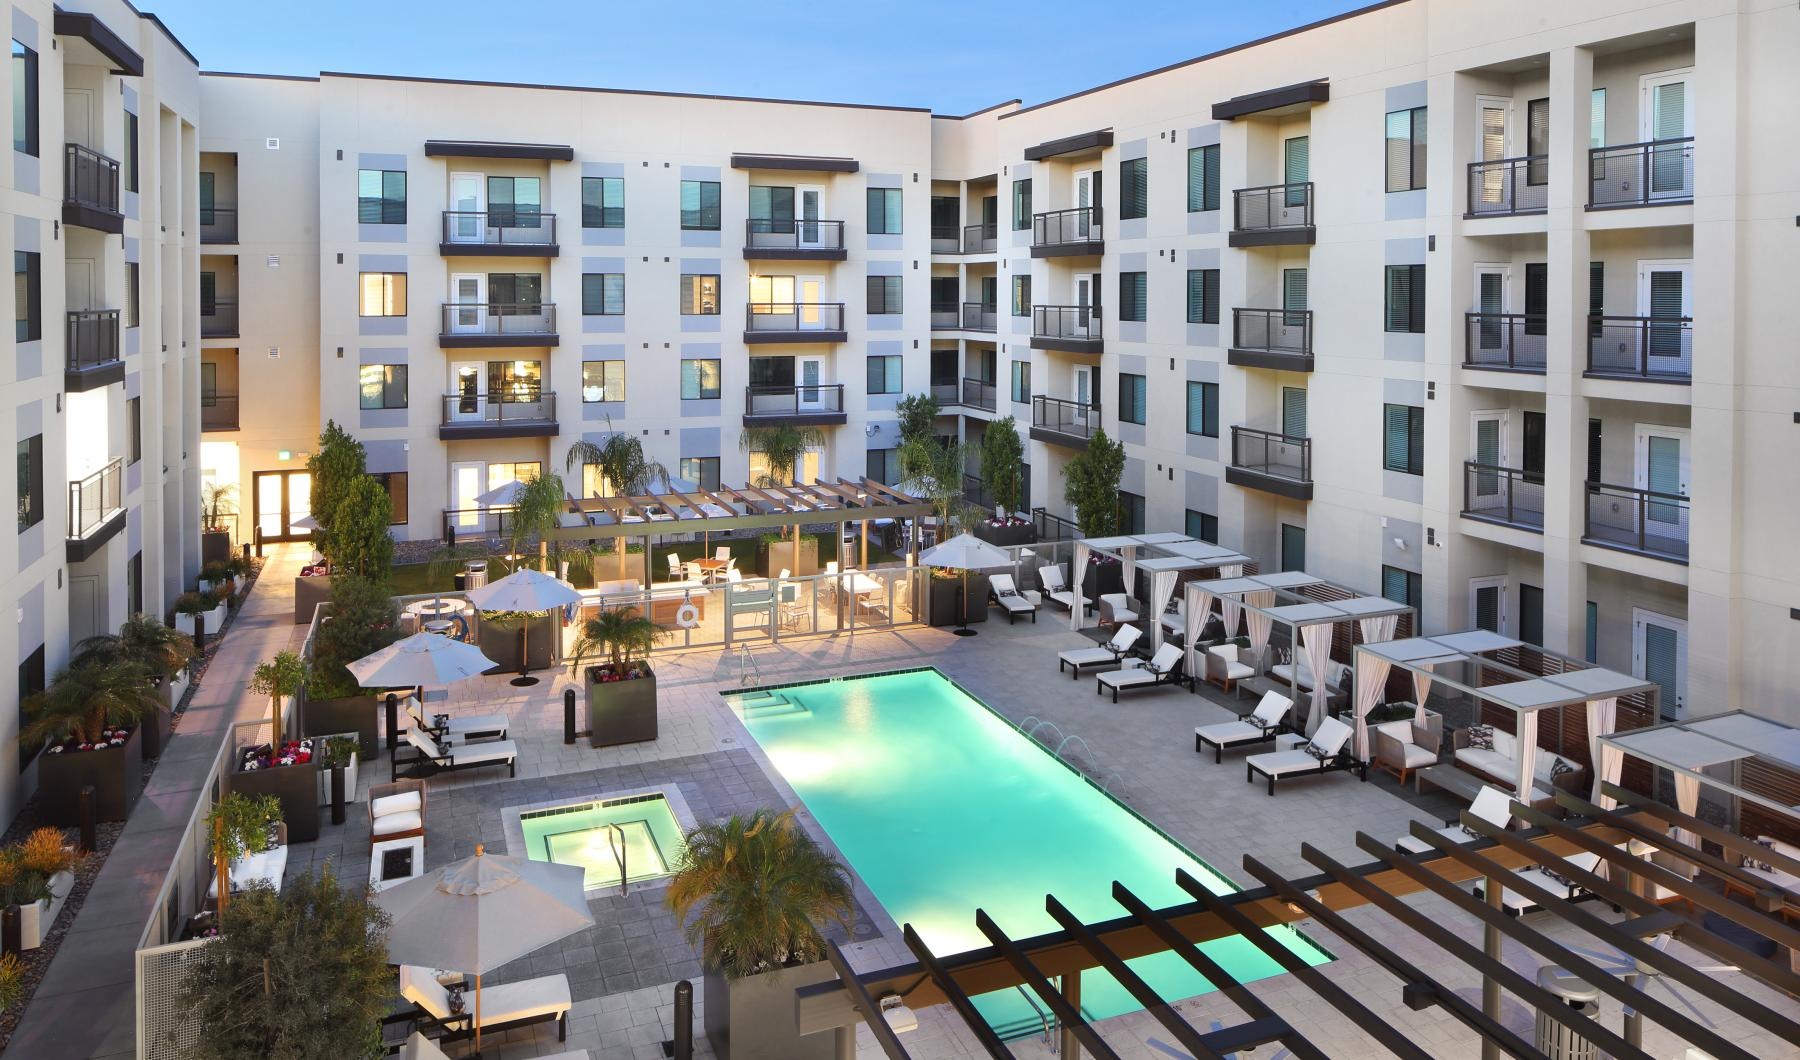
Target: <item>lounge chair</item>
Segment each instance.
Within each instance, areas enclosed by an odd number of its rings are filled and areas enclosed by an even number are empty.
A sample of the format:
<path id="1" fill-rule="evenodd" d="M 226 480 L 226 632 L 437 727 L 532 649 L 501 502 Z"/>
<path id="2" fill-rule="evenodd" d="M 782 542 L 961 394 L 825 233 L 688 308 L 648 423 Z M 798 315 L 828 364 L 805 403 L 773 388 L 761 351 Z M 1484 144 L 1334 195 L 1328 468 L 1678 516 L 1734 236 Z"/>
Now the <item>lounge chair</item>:
<path id="1" fill-rule="evenodd" d="M 1574 881 L 1539 866 L 1518 871 L 1519 880 L 1536 886 L 1565 901 L 1577 901 L 1592 894 Z M 1543 908 L 1539 904 L 1518 891 L 1502 887 L 1502 907 L 1507 914 L 1516 916 Z M 1595 873 L 1600 861 L 1600 854 L 1584 851 L 1569 855 L 1566 860 L 1570 866 L 1591 873 Z M 1478 882 L 1471 890 L 1475 897 L 1485 900 L 1485 888 Z"/>
<path id="2" fill-rule="evenodd" d="M 1136 622 L 1139 616 L 1137 611 L 1132 608 L 1130 599 L 1126 594 L 1104 594 L 1099 597 L 1100 611 L 1100 624 L 1104 626 L 1116 626 Z"/>
<path id="3" fill-rule="evenodd" d="M 1502 829 L 1510 827 L 1512 816 L 1510 808 L 1511 796 L 1506 792 L 1491 786 L 1482 786 L 1469 810 L 1470 815 Z M 1439 835 L 1458 843 L 1471 843 L 1481 838 L 1479 834 L 1461 824 L 1459 820 L 1452 820 L 1447 826 L 1436 830 Z M 1398 839 L 1395 845 L 1401 851 L 1413 854 L 1433 854 L 1435 849 L 1423 840 L 1407 835 Z"/>
<path id="4" fill-rule="evenodd" d="M 405 740 L 417 753 L 409 758 L 402 758 L 397 747 L 391 758 L 391 780 L 398 781 L 401 766 L 428 766 L 432 771 L 441 770 L 450 771 L 506 764 L 510 777 L 516 777 L 517 747 L 510 739 L 455 746 L 450 739 L 439 741 L 421 729 L 414 728 L 406 730 Z"/>
<path id="5" fill-rule="evenodd" d="M 502 1031 L 553 1020 L 558 1023 L 558 1041 L 566 1040 L 568 1012 L 572 1006 L 570 985 L 567 975 L 559 974 L 485 987 L 481 993 L 481 1029 L 484 1036 L 492 1036 Z M 419 1022 L 442 1031 L 439 1041 L 459 1041 L 474 1037 L 474 999 L 472 990 L 465 995 L 467 1006 L 462 1014 L 452 1014 L 447 991 L 430 970 L 410 965 L 399 965 L 399 984 L 401 996 L 415 1007 L 414 1016 Z"/>
<path id="6" fill-rule="evenodd" d="M 458 716 L 443 715 L 444 722 L 440 725 L 435 717 L 428 717 L 419 699 L 409 696 L 405 701 L 405 709 L 408 717 L 414 725 L 431 733 L 438 738 L 450 737 L 465 740 L 488 738 L 505 738 L 508 732 L 508 717 L 502 713 Z"/>
<path id="7" fill-rule="evenodd" d="M 1362 779 L 1366 781 L 1366 768 L 1346 749 L 1353 732 L 1350 726 L 1335 718 L 1325 718 L 1309 743 L 1289 750 L 1252 755 L 1246 759 L 1248 782 L 1260 775 L 1267 779 L 1268 795 L 1273 796 L 1276 779 L 1289 779 L 1341 770 L 1360 770 Z"/>
<path id="8" fill-rule="evenodd" d="M 1235 720 L 1195 728 L 1195 752 L 1199 753 L 1208 745 L 1215 750 L 1215 762 L 1222 762 L 1223 751 L 1273 741 L 1288 728 L 1285 723 L 1293 705 L 1289 698 L 1276 692 L 1266 692 L 1251 716 Z M 1295 746 L 1305 742 L 1304 737 L 1289 733 Z"/>
<path id="9" fill-rule="evenodd" d="M 1072 670 L 1072 678 L 1078 679 L 1084 668 L 1120 665 L 1141 635 L 1141 631 L 1132 625 L 1119 628 L 1106 645 L 1067 650 L 1059 653 L 1059 673 L 1066 669 Z"/>
<path id="10" fill-rule="evenodd" d="M 1233 642 L 1214 646 L 1206 650 L 1206 680 L 1219 685 L 1222 691 L 1229 692 L 1234 683 L 1254 677 L 1257 673 L 1254 667 L 1239 660 L 1239 646 Z"/>
<path id="11" fill-rule="evenodd" d="M 1035 625 L 1037 608 L 1018 591 L 1011 574 L 997 574 L 989 577 L 990 599 L 1008 613 L 1009 624 L 1022 614 L 1029 614 Z"/>
<path id="12" fill-rule="evenodd" d="M 1420 725 L 1408 718 L 1373 726 L 1374 756 L 1373 764 L 1378 768 L 1392 772 L 1403 786 L 1412 772 L 1438 763 L 1441 737 L 1441 716 L 1432 716 L 1428 725 Z"/>
<path id="13" fill-rule="evenodd" d="M 1046 596 L 1065 611 L 1072 611 L 1078 600 L 1084 614 L 1091 608 L 1091 601 L 1084 597 L 1079 597 L 1064 580 L 1060 567 L 1052 565 L 1039 568 L 1039 577 Z"/>
<path id="14" fill-rule="evenodd" d="M 446 1054 L 420 1032 L 415 1031 L 406 1041 L 398 1054 L 399 1060 L 450 1060 Z M 589 1053 L 584 1048 L 541 1057 L 537 1060 L 589 1060 Z"/>
<path id="15" fill-rule="evenodd" d="M 385 784 L 380 783 L 372 784 L 369 793 L 371 846 L 384 841 L 401 840 L 412 837 L 423 837 L 427 795 L 425 781 L 409 778 Z"/>
<path id="16" fill-rule="evenodd" d="M 1184 654 L 1180 646 L 1165 643 L 1150 660 L 1127 660 L 1122 669 L 1097 674 L 1096 694 L 1103 694 L 1109 689 L 1115 704 L 1121 690 L 1151 687 L 1180 682 Z"/>

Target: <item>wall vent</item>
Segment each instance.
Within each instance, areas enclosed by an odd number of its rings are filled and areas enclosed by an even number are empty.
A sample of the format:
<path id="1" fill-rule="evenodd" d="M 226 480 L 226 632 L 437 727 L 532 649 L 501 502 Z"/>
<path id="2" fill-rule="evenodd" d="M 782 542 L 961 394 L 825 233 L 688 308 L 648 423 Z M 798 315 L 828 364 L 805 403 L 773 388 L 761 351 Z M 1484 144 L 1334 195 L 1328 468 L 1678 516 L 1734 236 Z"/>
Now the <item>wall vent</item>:
<path id="1" fill-rule="evenodd" d="M 267 150 L 280 150 L 280 138 L 270 137 L 265 139 L 265 145 Z"/>

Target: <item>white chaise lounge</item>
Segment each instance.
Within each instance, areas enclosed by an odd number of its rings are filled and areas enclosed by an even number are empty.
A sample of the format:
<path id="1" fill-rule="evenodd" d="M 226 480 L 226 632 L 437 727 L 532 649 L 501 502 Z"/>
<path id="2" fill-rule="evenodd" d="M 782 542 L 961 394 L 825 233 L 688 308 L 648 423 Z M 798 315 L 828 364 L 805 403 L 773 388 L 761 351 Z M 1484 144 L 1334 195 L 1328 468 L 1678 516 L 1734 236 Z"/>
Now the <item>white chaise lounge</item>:
<path id="1" fill-rule="evenodd" d="M 1110 690 L 1113 702 L 1117 703 L 1119 691 L 1146 688 L 1180 682 L 1184 653 L 1179 646 L 1165 643 L 1150 660 L 1126 660 L 1122 669 L 1102 672 L 1097 675 L 1096 694 L 1103 694 Z"/>
<path id="2" fill-rule="evenodd" d="M 1289 745 L 1298 746 L 1307 742 L 1304 736 L 1285 732 L 1287 720 L 1293 704 L 1289 698 L 1272 691 L 1265 693 L 1255 710 L 1247 717 L 1195 728 L 1195 752 L 1199 753 L 1209 746 L 1215 750 L 1215 763 L 1222 762 L 1223 751 L 1273 741 L 1280 735 L 1286 736 Z"/>
<path id="3" fill-rule="evenodd" d="M 1072 611 L 1078 600 L 1084 614 L 1092 607 L 1092 602 L 1084 597 L 1078 597 L 1065 581 L 1060 566 L 1048 565 L 1039 568 L 1039 576 L 1046 596 L 1065 611 Z"/>
<path id="4" fill-rule="evenodd" d="M 572 1006 L 570 983 L 566 975 L 559 974 L 485 987 L 481 994 L 481 1029 L 484 1037 L 505 1030 L 553 1020 L 558 1023 L 558 1041 L 566 1040 L 568 1012 Z M 444 1031 L 439 1040 L 461 1040 L 474 1036 L 474 996 L 469 992 L 465 1011 L 460 1014 L 451 1014 L 448 992 L 430 970 L 410 965 L 399 965 L 399 984 L 402 997 L 415 1006 L 419 1020 Z"/>
<path id="5" fill-rule="evenodd" d="M 1035 625 L 1037 606 L 1019 592 L 1011 574 L 994 574 L 989 579 L 991 599 L 1006 612 L 1010 623 L 1021 615 L 1029 615 Z"/>
<path id="6" fill-rule="evenodd" d="M 1066 650 L 1059 653 L 1059 673 L 1066 669 L 1071 670 L 1073 679 L 1078 679 L 1084 668 L 1120 665 L 1142 634 L 1137 627 L 1127 626 L 1119 629 L 1105 645 Z"/>
<path id="7" fill-rule="evenodd" d="M 1266 778 L 1268 795 L 1273 796 L 1276 779 L 1289 779 L 1341 770 L 1359 770 L 1365 782 L 1367 775 L 1366 769 L 1346 748 L 1352 734 L 1350 726 L 1335 718 L 1325 718 L 1309 743 L 1288 750 L 1251 755 L 1246 760 L 1248 781 L 1254 781 L 1258 775 Z"/>
<path id="8" fill-rule="evenodd" d="M 1554 874 L 1539 866 L 1518 871 L 1517 876 L 1520 881 L 1534 885 L 1565 901 L 1576 901 L 1592 893 L 1570 879 Z M 1502 887 L 1502 900 L 1504 911 L 1510 915 L 1520 915 L 1540 909 L 1541 905 L 1518 891 Z M 1569 855 L 1566 860 L 1571 867 L 1590 873 L 1595 872 L 1600 862 L 1600 854 L 1584 851 Z M 1485 899 L 1484 888 L 1479 880 L 1472 889 L 1475 897 Z"/>
<path id="9" fill-rule="evenodd" d="M 407 1040 L 398 1054 L 399 1060 L 449 1060 L 448 1055 L 440 1049 L 420 1032 L 415 1031 Z M 589 1054 L 585 1048 L 546 1056 L 540 1056 L 537 1060 L 589 1060 Z"/>
<path id="10" fill-rule="evenodd" d="M 1482 786 L 1468 811 L 1472 816 L 1502 829 L 1510 827 L 1512 816 L 1510 808 L 1511 796 L 1503 790 L 1490 786 Z M 1459 820 L 1452 820 L 1447 826 L 1436 830 L 1438 834 L 1456 843 L 1471 843 L 1482 837 L 1461 824 Z M 1433 852 L 1433 846 L 1408 834 L 1398 839 L 1395 845 L 1401 851 L 1413 854 L 1428 854 Z"/>
<path id="11" fill-rule="evenodd" d="M 451 740 L 436 740 L 430 734 L 415 728 L 407 730 L 404 740 L 417 754 L 403 759 L 400 748 L 396 748 L 391 758 L 391 780 L 398 780 L 402 766 L 426 765 L 434 770 L 457 770 L 506 764 L 510 777 L 516 776 L 517 748 L 513 741 L 503 740 L 457 745 Z"/>
<path id="12" fill-rule="evenodd" d="M 444 725 L 438 725 L 435 718 L 427 714 L 417 697 L 408 697 L 405 701 L 405 710 L 413 725 L 430 732 L 439 738 L 447 736 L 458 739 L 505 738 L 508 733 L 508 717 L 502 713 L 454 716 L 444 715 Z"/>

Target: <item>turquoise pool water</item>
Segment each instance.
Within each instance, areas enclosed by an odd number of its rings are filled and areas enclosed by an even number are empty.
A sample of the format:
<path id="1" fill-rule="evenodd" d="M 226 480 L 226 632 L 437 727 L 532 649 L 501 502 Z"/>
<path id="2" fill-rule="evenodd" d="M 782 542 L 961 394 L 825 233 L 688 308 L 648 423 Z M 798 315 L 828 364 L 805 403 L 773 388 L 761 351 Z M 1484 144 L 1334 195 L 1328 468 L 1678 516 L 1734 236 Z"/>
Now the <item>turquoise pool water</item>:
<path id="1" fill-rule="evenodd" d="M 932 669 L 795 686 L 728 697 L 770 759 L 895 921 L 911 925 L 940 957 L 986 945 L 973 920 L 978 906 L 1015 940 L 1057 929 L 1043 905 L 1050 892 L 1088 922 L 1124 915 L 1110 893 L 1116 879 L 1156 907 L 1192 900 L 1173 881 L 1178 867 L 1222 893 L 1236 890 L 1230 882 L 1020 733 L 1018 729 Z M 1169 1001 L 1212 990 L 1211 985 L 1173 953 L 1134 960 L 1130 965 Z M 1202 949 L 1244 982 L 1279 973 L 1279 966 L 1249 943 L 1234 937 L 1207 944 Z M 1082 1005 L 1091 1020 L 1118 1015 L 1141 1007 L 1109 975 L 1097 969 L 1083 974 Z M 1038 1018 L 1015 990 L 977 997 L 977 1006 L 998 1032 L 1009 1035 L 1033 1032 Z M 1291 930 L 1286 937 L 1294 951 L 1316 965 L 1331 958 Z"/>
<path id="2" fill-rule="evenodd" d="M 618 887 L 622 865 L 628 885 L 668 876 L 685 849 L 683 833 L 664 795 L 654 792 L 523 812 L 519 816 L 528 859 L 583 866 L 586 888 Z"/>

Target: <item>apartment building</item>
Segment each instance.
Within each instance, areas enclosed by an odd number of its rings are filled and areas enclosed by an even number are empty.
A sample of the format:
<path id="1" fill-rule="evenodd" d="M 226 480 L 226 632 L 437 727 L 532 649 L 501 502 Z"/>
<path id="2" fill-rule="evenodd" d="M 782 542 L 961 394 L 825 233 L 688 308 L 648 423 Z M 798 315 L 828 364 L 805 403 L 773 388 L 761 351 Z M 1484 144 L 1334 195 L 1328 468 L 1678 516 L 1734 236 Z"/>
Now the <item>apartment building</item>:
<path id="1" fill-rule="evenodd" d="M 194 402 L 199 323 L 191 308 L 199 245 L 195 192 L 199 102 L 197 62 L 159 22 L 119 0 L 65 3 L 21 0 L 7 4 L 11 37 L 10 117 L 12 163 L 0 176 L 0 202 L 13 261 L 15 334 L 0 382 L 0 419 L 15 439 L 16 459 L 0 472 L 17 498 L 17 533 L 0 544 L 0 609 L 11 629 L 0 641 L 0 665 L 19 677 L 0 691 L 0 743 L 15 744 L 22 720 L 19 702 L 66 666 L 73 643 L 116 627 L 134 611 L 160 615 L 198 570 L 200 540 L 199 411 Z M 10 820 L 35 785 L 34 755 L 0 755 L 0 818 Z"/>

